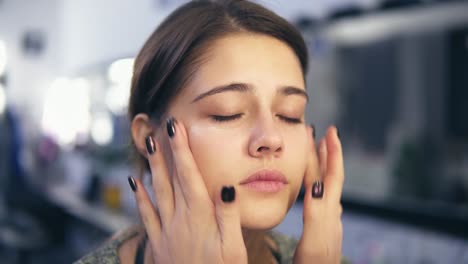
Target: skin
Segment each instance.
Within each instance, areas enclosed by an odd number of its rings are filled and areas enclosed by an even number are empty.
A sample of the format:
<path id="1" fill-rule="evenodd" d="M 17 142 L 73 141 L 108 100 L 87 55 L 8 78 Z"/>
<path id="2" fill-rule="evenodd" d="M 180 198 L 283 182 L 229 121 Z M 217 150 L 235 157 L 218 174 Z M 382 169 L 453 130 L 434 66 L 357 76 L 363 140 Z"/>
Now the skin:
<path id="1" fill-rule="evenodd" d="M 306 187 L 306 197 L 304 201 L 304 233 L 296 250 L 295 263 L 305 263 L 311 260 L 318 260 L 322 263 L 338 263 L 341 252 L 341 206 L 339 201 L 344 177 L 342 167 L 341 146 L 334 127 L 330 128 L 321 143 L 318 157 L 311 129 L 304 122 L 304 114 L 307 101 L 304 80 L 299 61 L 292 50 L 285 43 L 268 36 L 244 33 L 231 35 L 217 40 L 210 48 L 205 61 L 196 72 L 194 77 L 170 105 L 168 114 L 176 118 L 176 135 L 172 140 L 168 137 L 165 124 L 153 124 L 145 114 L 138 114 L 132 122 L 132 136 L 137 147 L 149 160 L 153 176 L 153 186 L 158 204 L 152 205 L 140 181 L 136 181 L 137 187 L 135 194 L 142 218 L 151 243 L 146 260 L 151 263 L 151 258 L 173 262 L 177 256 L 182 263 L 185 257 L 175 254 L 170 256 L 162 252 L 171 252 L 171 237 L 177 235 L 186 239 L 177 242 L 180 248 L 194 248 L 191 256 L 189 251 L 185 259 L 193 263 L 195 254 L 201 259 L 217 259 L 222 263 L 236 263 L 250 255 L 249 251 L 256 236 L 280 223 L 295 200 L 303 182 Z M 274 170 L 283 174 L 288 182 L 282 190 L 276 193 L 260 193 L 245 187 L 239 183 L 252 174 L 263 169 Z M 312 182 L 322 177 L 326 185 L 323 200 L 312 200 L 311 193 Z M 220 201 L 220 192 L 223 186 L 235 186 L 237 199 L 232 203 L 226 204 Z M 151 156 L 147 153 L 144 141 L 149 134 L 153 137 L 157 146 L 157 152 Z M 206 250 L 196 246 L 207 243 L 213 248 L 221 248 L 220 252 L 210 252 L 202 256 L 198 253 Z M 121 250 L 121 257 L 127 259 L 135 245 L 131 242 Z M 210 92 L 215 88 L 232 84 L 243 84 L 217 93 Z M 215 239 L 202 243 L 195 243 L 202 237 L 211 237 Z"/>
<path id="2" fill-rule="evenodd" d="M 208 62 L 201 67 L 192 82 L 176 100 L 169 111 L 186 125 L 191 150 L 200 170 L 209 193 L 212 199 L 224 185 L 240 186 L 237 190 L 239 195 L 242 227 L 250 229 L 268 229 L 280 223 L 297 196 L 305 170 L 307 153 L 307 130 L 303 123 L 306 99 L 303 95 L 284 95 L 279 90 L 283 87 L 289 86 L 306 91 L 299 62 L 292 50 L 278 40 L 262 36 L 239 35 L 224 38 L 216 42 Z M 238 185 L 241 181 L 250 175 L 262 169 L 274 169 L 283 173 L 290 182 L 280 194 L 267 195 L 252 191 Z M 190 102 L 199 95 L 213 88 L 232 83 L 246 83 L 249 87 L 247 92 L 225 92 L 205 97 L 194 103 Z M 230 116 L 236 114 L 243 114 L 237 119 L 221 122 L 213 120 L 212 115 Z M 284 117 L 299 119 L 299 123 L 285 122 Z"/>

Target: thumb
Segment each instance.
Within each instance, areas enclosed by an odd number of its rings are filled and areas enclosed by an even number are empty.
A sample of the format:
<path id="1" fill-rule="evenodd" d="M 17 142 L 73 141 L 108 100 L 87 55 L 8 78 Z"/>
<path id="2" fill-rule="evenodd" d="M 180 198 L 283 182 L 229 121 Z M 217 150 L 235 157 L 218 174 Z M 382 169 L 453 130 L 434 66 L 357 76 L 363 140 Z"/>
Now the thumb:
<path id="1" fill-rule="evenodd" d="M 216 218 L 218 225 L 220 235 L 223 258 L 225 263 L 239 263 L 238 261 L 243 259 L 247 260 L 247 256 L 241 228 L 239 208 L 239 203 L 238 198 L 236 201 L 236 189 L 232 186 L 224 186 L 216 199 L 215 205 L 216 209 Z M 243 262 L 247 264 L 247 261 Z"/>

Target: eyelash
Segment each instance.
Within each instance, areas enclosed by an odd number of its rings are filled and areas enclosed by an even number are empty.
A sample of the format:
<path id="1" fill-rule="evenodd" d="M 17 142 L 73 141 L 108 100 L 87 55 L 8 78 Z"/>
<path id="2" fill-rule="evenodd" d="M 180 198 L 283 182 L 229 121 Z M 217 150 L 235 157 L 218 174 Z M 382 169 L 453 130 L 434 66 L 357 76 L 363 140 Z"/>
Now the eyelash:
<path id="1" fill-rule="evenodd" d="M 302 123 L 302 120 L 297 118 L 291 118 L 283 116 L 279 116 L 280 118 L 281 119 L 288 123 L 293 124 L 298 124 Z"/>
<path id="2" fill-rule="evenodd" d="M 214 121 L 219 122 L 224 122 L 233 121 L 242 117 L 243 114 L 237 114 L 235 115 L 227 116 L 223 116 L 215 115 L 211 116 Z M 291 118 L 279 115 L 278 117 L 284 121 L 291 124 L 298 124 L 302 123 L 302 120 L 297 118 Z"/>
<path id="3" fill-rule="evenodd" d="M 241 114 L 237 114 L 235 115 L 227 116 L 223 116 L 215 115 L 211 116 L 214 121 L 219 122 L 225 122 L 232 121 L 238 119 L 243 115 Z"/>

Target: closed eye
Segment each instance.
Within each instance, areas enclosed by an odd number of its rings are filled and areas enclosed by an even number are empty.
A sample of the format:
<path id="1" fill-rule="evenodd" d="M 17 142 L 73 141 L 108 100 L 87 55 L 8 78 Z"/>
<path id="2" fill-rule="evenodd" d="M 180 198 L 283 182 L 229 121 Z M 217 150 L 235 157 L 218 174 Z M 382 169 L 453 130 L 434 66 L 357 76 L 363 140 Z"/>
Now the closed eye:
<path id="1" fill-rule="evenodd" d="M 226 122 L 235 120 L 241 118 L 243 114 L 236 114 L 234 115 L 226 116 L 216 115 L 212 115 L 211 117 L 214 121 L 219 122 Z"/>
<path id="2" fill-rule="evenodd" d="M 237 120 L 243 116 L 243 114 L 236 114 L 234 115 L 227 116 L 217 115 L 212 115 L 211 117 L 214 121 L 219 122 L 225 122 Z M 302 120 L 299 118 L 292 118 L 281 115 L 278 115 L 279 118 L 285 122 L 292 124 L 298 124 L 302 123 Z"/>
<path id="3" fill-rule="evenodd" d="M 281 115 L 278 115 L 279 118 L 284 121 L 291 124 L 298 124 L 302 123 L 302 120 L 299 118 L 292 118 Z"/>

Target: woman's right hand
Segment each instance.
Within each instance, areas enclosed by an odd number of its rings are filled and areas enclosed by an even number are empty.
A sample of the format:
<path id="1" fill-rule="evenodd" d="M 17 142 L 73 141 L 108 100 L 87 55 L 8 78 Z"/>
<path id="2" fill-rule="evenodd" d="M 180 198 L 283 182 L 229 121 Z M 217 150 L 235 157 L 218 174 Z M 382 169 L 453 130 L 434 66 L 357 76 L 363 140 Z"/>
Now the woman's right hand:
<path id="1" fill-rule="evenodd" d="M 225 186 L 220 189 L 214 202 L 210 198 L 202 177 L 191 152 L 185 128 L 182 123 L 169 119 L 167 127 L 175 168 L 172 177 L 168 173 L 166 163 L 158 143 L 151 136 L 146 139 L 147 155 L 151 170 L 153 191 L 155 195 L 155 204 L 153 204 L 146 190 L 139 180 L 129 177 L 129 182 L 135 194 L 140 215 L 147 232 L 152 247 L 153 263 L 247 263 L 247 253 L 241 230 L 238 202 L 235 198 L 235 189 L 231 186 Z"/>

